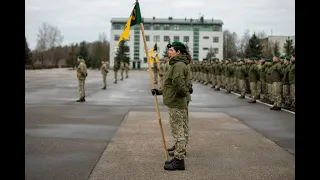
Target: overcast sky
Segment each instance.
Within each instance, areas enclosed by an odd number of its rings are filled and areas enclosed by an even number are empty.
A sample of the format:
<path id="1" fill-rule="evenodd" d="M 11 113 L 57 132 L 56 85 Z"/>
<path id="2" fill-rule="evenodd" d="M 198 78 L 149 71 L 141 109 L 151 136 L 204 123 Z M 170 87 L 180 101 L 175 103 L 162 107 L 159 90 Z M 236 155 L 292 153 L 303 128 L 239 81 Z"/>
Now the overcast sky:
<path id="1" fill-rule="evenodd" d="M 141 13 L 143 17 L 150 18 L 154 16 L 160 18 L 166 18 L 170 17 L 177 18 L 198 18 L 201 13 L 205 19 L 221 19 L 224 23 L 223 30 L 228 29 L 236 33 L 240 38 L 243 34 L 245 29 L 249 29 L 252 34 L 255 31 L 265 31 L 267 35 L 271 35 L 271 28 L 274 35 L 283 35 L 290 36 L 295 35 L 295 0 L 197 0 L 175 0 L 171 1 L 157 0 L 140 0 Z M 98 39 L 98 34 L 102 32 L 106 33 L 108 39 L 110 39 L 110 32 L 111 26 L 110 19 L 113 17 L 121 17 L 128 18 L 133 8 L 134 0 L 33 0 L 26 0 L 25 32 L 27 40 L 31 49 L 35 49 L 38 29 L 42 23 L 46 22 L 59 28 L 64 36 L 63 44 L 67 44 L 84 40 L 91 42 Z"/>

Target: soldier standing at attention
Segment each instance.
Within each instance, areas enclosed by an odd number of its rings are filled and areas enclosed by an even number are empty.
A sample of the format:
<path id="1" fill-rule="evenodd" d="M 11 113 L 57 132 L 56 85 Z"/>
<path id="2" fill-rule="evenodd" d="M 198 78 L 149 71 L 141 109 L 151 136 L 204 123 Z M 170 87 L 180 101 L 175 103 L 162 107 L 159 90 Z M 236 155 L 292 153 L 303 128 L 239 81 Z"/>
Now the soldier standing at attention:
<path id="1" fill-rule="evenodd" d="M 295 111 L 295 55 L 294 53 L 291 57 L 289 72 L 289 76 L 290 92 L 290 98 L 291 110 Z"/>
<path id="2" fill-rule="evenodd" d="M 276 54 L 273 58 L 273 64 L 271 68 L 272 77 L 273 85 L 272 83 L 273 89 L 273 98 L 274 102 L 273 107 L 270 108 L 270 110 L 281 110 L 282 100 L 282 66 L 280 61 L 279 60 L 279 54 Z"/>
<path id="3" fill-rule="evenodd" d="M 159 78 L 160 84 L 159 85 L 159 89 L 162 89 L 163 85 L 164 75 L 165 69 L 164 71 L 165 66 L 164 65 L 164 61 L 161 61 L 160 63 L 159 74 Z"/>
<path id="4" fill-rule="evenodd" d="M 120 68 L 120 62 L 119 61 L 115 61 L 114 64 L 113 68 L 114 72 L 114 77 L 115 81 L 114 79 L 114 84 L 117 84 L 117 79 L 118 71 Z"/>
<path id="5" fill-rule="evenodd" d="M 121 79 L 120 79 L 122 82 L 123 78 L 123 74 L 125 70 L 125 67 L 124 62 L 121 62 L 120 65 L 120 69 Z"/>
<path id="6" fill-rule="evenodd" d="M 101 72 L 103 79 L 103 83 L 104 85 L 102 89 L 105 90 L 106 88 L 107 83 L 106 82 L 108 70 L 107 65 L 104 61 L 101 61 L 102 66 L 101 67 Z"/>
<path id="7" fill-rule="evenodd" d="M 153 89 L 151 91 L 153 95 L 163 95 L 163 102 L 168 108 L 169 116 L 169 120 L 172 134 L 175 140 L 175 145 L 167 151 L 174 150 L 174 158 L 169 161 L 166 161 L 164 167 L 165 170 L 185 170 L 185 166 L 184 159 L 185 158 L 187 141 L 188 137 L 186 137 L 188 130 L 188 114 L 187 110 L 188 106 L 186 97 L 190 95 L 190 89 L 187 87 L 190 81 L 189 76 L 187 65 L 190 62 L 184 54 L 188 54 L 185 47 L 183 43 L 179 42 L 173 42 L 172 47 L 168 50 L 170 55 L 170 68 L 165 79 L 163 90 Z"/>
<path id="8" fill-rule="evenodd" d="M 245 98 L 246 86 L 245 79 L 246 67 L 244 63 L 244 59 L 240 59 L 239 62 L 239 64 L 237 70 L 237 78 L 239 86 L 240 95 L 239 98 Z"/>
<path id="9" fill-rule="evenodd" d="M 77 58 L 79 64 L 77 68 L 77 73 L 79 92 L 80 96 L 79 100 L 76 101 L 78 102 L 85 102 L 85 82 L 87 75 L 87 68 L 85 62 L 85 61 L 82 56 L 78 56 L 78 60 Z"/>
<path id="10" fill-rule="evenodd" d="M 289 70 L 290 66 L 289 65 L 290 59 L 292 57 L 288 56 L 286 58 L 285 56 L 284 62 L 282 68 L 282 72 L 283 76 L 282 81 L 283 87 L 282 91 L 282 95 L 284 103 L 283 109 L 284 108 L 289 109 L 290 103 L 290 96 L 289 92 L 290 88 L 289 81 Z"/>
<path id="11" fill-rule="evenodd" d="M 214 68 L 214 70 L 216 78 L 216 82 L 215 91 L 220 91 L 221 83 L 221 65 L 218 58 L 217 57 L 215 61 L 216 61 Z"/>
<path id="12" fill-rule="evenodd" d="M 273 102 L 273 97 L 272 76 L 271 68 L 272 66 L 272 58 L 267 58 L 269 59 L 266 59 L 265 67 L 266 83 L 266 91 L 264 97 L 264 98 L 266 101 L 267 102 L 273 104 L 274 100 Z"/>
<path id="13" fill-rule="evenodd" d="M 125 68 L 126 78 L 128 78 L 128 74 L 129 68 L 130 70 L 129 63 L 128 62 L 125 62 Z"/>
<path id="14" fill-rule="evenodd" d="M 261 57 L 261 59 L 260 59 L 258 67 L 259 71 L 259 80 L 257 85 L 258 87 L 258 93 L 260 96 L 262 92 L 264 95 L 261 101 L 264 102 L 266 101 L 264 97 L 266 93 L 266 78 L 265 67 L 266 69 L 265 62 L 265 57 Z"/>
<path id="15" fill-rule="evenodd" d="M 249 101 L 249 103 L 256 103 L 257 97 L 257 82 L 259 78 L 259 72 L 258 67 L 256 63 L 257 61 L 258 63 L 259 58 L 253 57 L 254 58 L 250 58 L 248 62 L 249 63 L 248 72 L 249 81 L 250 89 L 252 100 Z"/>

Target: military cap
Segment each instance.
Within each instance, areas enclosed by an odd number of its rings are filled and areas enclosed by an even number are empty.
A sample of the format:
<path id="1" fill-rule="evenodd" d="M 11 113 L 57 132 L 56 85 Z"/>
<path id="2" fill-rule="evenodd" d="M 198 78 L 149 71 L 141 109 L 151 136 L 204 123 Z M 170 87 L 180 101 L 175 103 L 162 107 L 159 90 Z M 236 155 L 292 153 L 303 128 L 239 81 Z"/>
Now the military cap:
<path id="1" fill-rule="evenodd" d="M 292 56 L 295 57 L 295 53 L 293 53 Z"/>
<path id="2" fill-rule="evenodd" d="M 186 45 L 185 47 L 184 43 L 178 41 L 174 41 L 170 46 L 169 48 L 173 46 L 181 47 L 185 49 L 186 49 Z M 168 43 L 168 45 L 167 48 L 169 45 Z"/>
<path id="3" fill-rule="evenodd" d="M 280 55 L 280 53 L 278 52 L 277 53 L 276 52 L 274 56 L 276 57 L 279 57 Z"/>
<path id="4" fill-rule="evenodd" d="M 291 58 L 291 56 L 286 56 L 285 58 L 286 60 L 290 60 Z"/>
<path id="5" fill-rule="evenodd" d="M 272 58 L 268 58 L 267 60 L 266 58 L 266 62 L 273 62 Z"/>
<path id="6" fill-rule="evenodd" d="M 241 62 L 244 62 L 244 59 L 240 59 L 237 61 Z"/>
<path id="7" fill-rule="evenodd" d="M 285 59 L 285 56 L 282 55 L 278 58 L 282 59 Z"/>
<path id="8" fill-rule="evenodd" d="M 83 56 L 79 55 L 78 57 L 79 59 L 83 59 Z"/>

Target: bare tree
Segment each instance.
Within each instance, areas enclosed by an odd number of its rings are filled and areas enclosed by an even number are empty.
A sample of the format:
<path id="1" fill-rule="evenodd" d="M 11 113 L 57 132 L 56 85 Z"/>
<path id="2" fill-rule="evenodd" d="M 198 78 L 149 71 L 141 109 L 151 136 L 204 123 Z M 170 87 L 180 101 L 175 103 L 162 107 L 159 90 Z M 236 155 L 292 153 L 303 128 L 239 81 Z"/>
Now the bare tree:
<path id="1" fill-rule="evenodd" d="M 237 45 L 236 45 L 238 40 L 236 39 L 238 38 L 236 33 L 235 32 L 231 33 L 229 30 L 225 30 L 223 33 L 223 51 L 224 53 L 223 57 L 226 58 L 234 58 L 237 54 Z"/>
<path id="2" fill-rule="evenodd" d="M 58 27 L 54 26 L 51 25 L 45 22 L 40 26 L 37 37 L 37 50 L 43 51 L 46 50 L 50 50 L 51 54 L 50 59 L 54 61 L 56 66 L 57 64 L 58 66 L 58 62 L 56 58 L 54 57 L 56 53 L 55 52 L 55 47 L 60 46 L 63 41 L 63 37 L 61 34 L 61 32 Z M 41 60 L 44 61 L 44 59 Z M 44 64 L 44 62 L 41 63 Z"/>
<path id="3" fill-rule="evenodd" d="M 273 47 L 273 55 L 278 54 L 276 53 L 280 53 L 280 45 L 278 41 L 275 41 Z"/>
<path id="4" fill-rule="evenodd" d="M 206 59 L 207 61 L 211 61 L 213 57 L 214 59 L 215 56 L 215 52 L 213 48 L 211 47 L 213 46 L 211 46 L 208 51 L 206 55 Z"/>
<path id="5" fill-rule="evenodd" d="M 256 34 L 259 39 L 263 39 L 267 37 L 267 34 L 263 31 L 261 31 Z"/>
<path id="6" fill-rule="evenodd" d="M 250 38 L 251 38 L 249 29 L 246 29 L 238 44 L 238 49 L 237 47 L 238 55 L 239 57 L 244 58 L 245 54 L 245 51 L 246 47 L 249 43 Z"/>

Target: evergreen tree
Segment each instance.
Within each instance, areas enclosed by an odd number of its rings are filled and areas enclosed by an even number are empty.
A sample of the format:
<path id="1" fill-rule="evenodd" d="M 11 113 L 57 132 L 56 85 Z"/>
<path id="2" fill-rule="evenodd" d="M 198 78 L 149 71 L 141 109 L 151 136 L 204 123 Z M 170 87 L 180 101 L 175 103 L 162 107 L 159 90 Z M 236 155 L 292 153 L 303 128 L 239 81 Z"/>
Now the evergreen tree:
<path id="1" fill-rule="evenodd" d="M 277 52 L 278 54 L 280 50 L 280 46 L 278 41 L 277 40 L 274 44 L 273 51 L 273 55 L 277 54 Z"/>
<path id="2" fill-rule="evenodd" d="M 293 43 L 293 39 L 289 39 L 291 38 L 289 36 L 286 40 L 286 41 L 283 46 L 285 53 L 287 56 L 294 54 L 293 53 L 294 48 Z"/>
<path id="3" fill-rule="evenodd" d="M 249 43 L 246 47 L 245 51 L 245 55 L 248 57 L 256 56 L 260 56 L 262 55 L 262 51 L 263 47 L 261 46 L 259 38 L 255 35 L 255 32 L 250 39 L 249 42 Z"/>
<path id="4" fill-rule="evenodd" d="M 128 54 L 129 50 L 129 46 L 128 46 L 124 43 L 126 43 L 126 40 L 122 39 L 124 40 L 120 41 L 116 54 L 115 59 L 115 63 L 124 62 L 128 62 L 128 64 L 130 60 Z"/>
<path id="5" fill-rule="evenodd" d="M 31 57 L 32 59 L 31 55 L 31 52 L 28 46 L 28 44 L 25 36 L 25 65 L 30 65 L 32 60 Z"/>
<path id="6" fill-rule="evenodd" d="M 84 60 L 88 60 L 89 56 L 88 50 L 87 47 L 87 43 L 84 41 L 83 40 L 80 44 L 79 49 L 78 55 L 79 55 L 83 56 Z"/>

